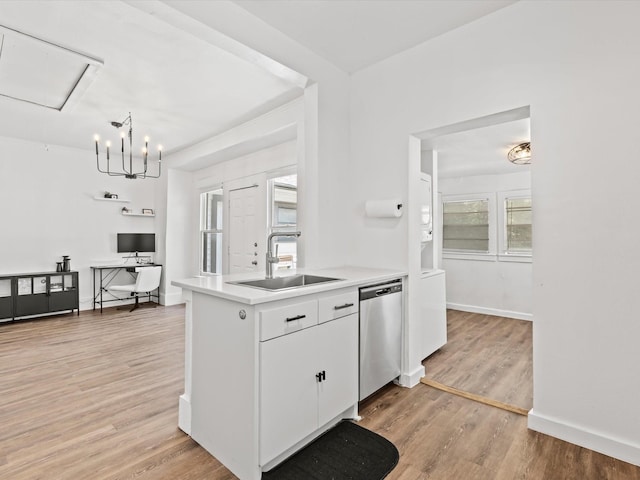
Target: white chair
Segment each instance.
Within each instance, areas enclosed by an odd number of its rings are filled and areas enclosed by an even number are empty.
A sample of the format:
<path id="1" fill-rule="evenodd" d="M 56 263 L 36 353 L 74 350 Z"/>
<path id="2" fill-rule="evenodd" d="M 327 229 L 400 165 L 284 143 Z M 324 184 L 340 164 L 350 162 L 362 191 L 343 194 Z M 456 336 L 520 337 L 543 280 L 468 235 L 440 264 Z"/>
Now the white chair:
<path id="1" fill-rule="evenodd" d="M 137 273 L 136 282 L 132 284 L 120 285 L 116 285 L 108 287 L 109 290 L 125 292 L 130 292 L 131 296 L 135 296 L 135 302 L 130 311 L 131 312 L 139 307 L 139 295 L 142 294 L 151 297 L 151 292 L 159 288 L 162 269 L 162 266 L 150 266 L 148 267 L 136 267 L 135 272 Z"/>

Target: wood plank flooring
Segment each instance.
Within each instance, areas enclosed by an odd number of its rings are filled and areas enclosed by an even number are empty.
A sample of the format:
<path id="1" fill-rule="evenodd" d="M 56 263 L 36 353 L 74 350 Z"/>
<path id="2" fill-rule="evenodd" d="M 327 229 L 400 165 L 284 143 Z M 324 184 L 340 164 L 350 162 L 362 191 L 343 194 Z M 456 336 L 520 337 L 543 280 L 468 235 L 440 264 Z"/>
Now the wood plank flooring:
<path id="1" fill-rule="evenodd" d="M 183 392 L 184 308 L 180 306 L 145 308 L 129 313 L 107 308 L 103 315 L 88 312 L 20 322 L 0 324 L 0 480 L 106 480 L 127 479 L 150 480 L 228 480 L 237 478 L 177 428 L 178 396 Z M 400 449 L 401 459 L 389 480 L 446 479 L 593 479 L 640 480 L 640 468 L 525 429 L 526 418 L 421 385 L 409 390 L 389 385 L 361 405 L 362 425 L 387 437 Z M 456 341 L 452 331 L 449 340 Z"/>
<path id="2" fill-rule="evenodd" d="M 448 340 L 446 345 L 425 360 L 426 378 L 468 392 L 529 410 L 533 407 L 532 322 L 493 316 L 449 310 L 447 314 Z"/>

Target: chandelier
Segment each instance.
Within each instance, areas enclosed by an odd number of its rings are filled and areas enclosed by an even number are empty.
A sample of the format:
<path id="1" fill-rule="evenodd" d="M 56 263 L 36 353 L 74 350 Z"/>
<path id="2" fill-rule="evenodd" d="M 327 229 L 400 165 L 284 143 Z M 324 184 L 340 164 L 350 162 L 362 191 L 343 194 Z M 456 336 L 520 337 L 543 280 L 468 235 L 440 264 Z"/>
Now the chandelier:
<path id="1" fill-rule="evenodd" d="M 530 142 L 524 142 L 514 147 L 509 151 L 507 156 L 509 161 L 515 164 L 520 165 L 526 165 L 531 163 L 531 151 Z"/>
<path id="2" fill-rule="evenodd" d="M 145 178 L 159 178 L 161 174 L 162 150 L 162 146 L 158 145 L 158 167 L 156 176 L 148 172 L 148 151 L 149 137 L 144 137 L 144 147 L 142 148 L 143 168 L 139 171 L 134 171 L 133 163 L 132 128 L 132 118 L 130 111 L 128 117 L 121 122 L 112 121 L 110 124 L 118 129 L 128 125 L 128 135 L 123 130 L 120 134 L 121 138 L 121 147 L 122 167 L 121 171 L 111 169 L 110 160 L 110 153 L 111 141 L 105 141 L 106 151 L 106 170 L 102 169 L 100 165 L 99 148 L 100 137 L 97 134 L 94 138 L 95 142 L 97 168 L 99 172 L 107 174 L 111 176 L 123 176 L 128 179 Z M 127 156 L 128 162 L 125 159 L 125 137 L 128 136 L 129 151 Z"/>

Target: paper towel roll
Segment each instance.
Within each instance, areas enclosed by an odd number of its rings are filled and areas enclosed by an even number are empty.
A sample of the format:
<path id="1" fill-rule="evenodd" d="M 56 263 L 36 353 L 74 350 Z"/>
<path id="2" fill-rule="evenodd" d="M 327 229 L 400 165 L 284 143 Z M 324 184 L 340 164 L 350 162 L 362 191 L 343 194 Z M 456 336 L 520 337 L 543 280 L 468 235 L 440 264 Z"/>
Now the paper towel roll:
<path id="1" fill-rule="evenodd" d="M 369 200 L 365 202 L 365 209 L 367 216 L 371 217 L 386 218 L 397 218 L 402 216 L 402 201 L 398 198 L 392 198 L 394 199 L 376 200 Z"/>

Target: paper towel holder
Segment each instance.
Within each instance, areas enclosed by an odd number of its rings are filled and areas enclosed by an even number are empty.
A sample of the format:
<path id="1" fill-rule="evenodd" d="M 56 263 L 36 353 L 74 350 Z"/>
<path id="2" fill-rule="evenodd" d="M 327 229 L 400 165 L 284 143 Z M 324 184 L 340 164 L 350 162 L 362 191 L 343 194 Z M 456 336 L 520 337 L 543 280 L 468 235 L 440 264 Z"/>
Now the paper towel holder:
<path id="1" fill-rule="evenodd" d="M 379 200 L 369 200 L 365 202 L 365 212 L 368 217 L 387 218 L 398 218 L 402 216 L 402 212 L 403 204 L 400 198 L 391 198 L 393 199 Z"/>

